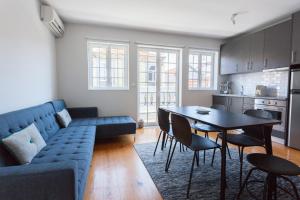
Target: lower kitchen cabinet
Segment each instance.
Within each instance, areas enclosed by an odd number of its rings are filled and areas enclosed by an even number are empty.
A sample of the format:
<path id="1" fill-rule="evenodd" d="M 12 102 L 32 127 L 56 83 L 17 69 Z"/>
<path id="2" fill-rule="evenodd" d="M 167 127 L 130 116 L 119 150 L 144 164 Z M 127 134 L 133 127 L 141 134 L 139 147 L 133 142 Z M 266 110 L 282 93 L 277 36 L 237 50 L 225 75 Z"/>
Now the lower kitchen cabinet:
<path id="1" fill-rule="evenodd" d="M 253 98 L 245 97 L 239 97 L 221 96 L 213 96 L 213 105 L 224 105 L 226 108 L 226 110 L 235 113 L 243 113 L 247 110 L 252 109 L 254 109 L 254 100 Z"/>

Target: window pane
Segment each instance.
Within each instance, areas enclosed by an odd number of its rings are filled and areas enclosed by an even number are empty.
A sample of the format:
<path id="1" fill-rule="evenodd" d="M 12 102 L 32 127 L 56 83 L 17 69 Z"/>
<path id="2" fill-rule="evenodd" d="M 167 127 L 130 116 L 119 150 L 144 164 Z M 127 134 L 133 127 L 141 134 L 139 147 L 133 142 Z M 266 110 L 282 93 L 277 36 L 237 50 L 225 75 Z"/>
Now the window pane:
<path id="1" fill-rule="evenodd" d="M 100 42 L 88 41 L 88 45 L 89 65 L 88 67 L 90 80 L 89 83 L 89 88 L 94 89 L 105 89 L 116 88 L 120 89 L 127 88 L 128 86 L 128 45 L 110 43 L 104 42 Z M 98 79 L 93 79 L 96 77 Z M 110 54 L 109 56 L 106 54 Z"/>
<path id="2" fill-rule="evenodd" d="M 213 89 L 213 84 L 212 86 L 213 81 L 215 57 L 216 52 L 212 51 L 203 50 L 194 50 L 190 52 L 189 57 L 189 80 L 188 84 L 189 88 L 202 89 Z"/>

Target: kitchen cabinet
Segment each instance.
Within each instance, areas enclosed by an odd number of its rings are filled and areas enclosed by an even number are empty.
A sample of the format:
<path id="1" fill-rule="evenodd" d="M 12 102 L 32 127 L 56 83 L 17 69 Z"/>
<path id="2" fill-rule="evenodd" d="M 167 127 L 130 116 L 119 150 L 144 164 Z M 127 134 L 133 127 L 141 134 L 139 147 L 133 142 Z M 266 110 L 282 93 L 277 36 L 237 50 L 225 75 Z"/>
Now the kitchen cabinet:
<path id="1" fill-rule="evenodd" d="M 291 51 L 291 31 L 292 25 L 291 20 L 287 20 L 289 21 L 286 21 L 266 29 L 265 31 L 264 48 L 264 68 L 267 69 L 272 69 L 276 68 L 287 67 L 290 65 Z"/>
<path id="2" fill-rule="evenodd" d="M 248 72 L 258 72 L 263 70 L 263 65 L 264 39 L 264 31 L 260 31 L 250 35 L 250 56 L 249 63 L 250 61 L 248 68 Z"/>
<path id="3" fill-rule="evenodd" d="M 229 74 L 242 73 L 251 72 L 262 71 L 263 67 L 263 60 L 264 38 L 264 33 L 265 32 L 261 31 L 247 36 L 245 36 L 229 41 L 221 47 L 221 74 Z"/>
<path id="4" fill-rule="evenodd" d="M 228 100 L 228 97 L 224 96 L 213 96 L 213 105 L 224 105 L 226 108 L 227 111 Z"/>
<path id="5" fill-rule="evenodd" d="M 220 96 L 214 95 L 213 98 L 213 105 L 224 105 L 226 108 L 226 110 L 235 113 L 243 113 L 247 110 L 252 109 L 254 109 L 254 99 L 249 97 L 238 97 L 224 96 Z"/>
<path id="6" fill-rule="evenodd" d="M 300 64 L 300 12 L 293 14 L 292 29 L 292 64 Z"/>
<path id="7" fill-rule="evenodd" d="M 228 107 L 228 111 L 235 113 L 242 113 L 243 111 L 243 98 L 239 97 L 228 97 L 228 102 L 229 100 Z"/>
<path id="8" fill-rule="evenodd" d="M 235 41 L 231 41 L 233 42 L 227 43 L 221 46 L 221 58 L 220 63 L 221 61 L 221 66 L 220 73 L 223 74 L 230 74 L 237 73 L 238 64 L 236 59 L 235 58 L 235 57 L 237 53 L 237 42 Z"/>

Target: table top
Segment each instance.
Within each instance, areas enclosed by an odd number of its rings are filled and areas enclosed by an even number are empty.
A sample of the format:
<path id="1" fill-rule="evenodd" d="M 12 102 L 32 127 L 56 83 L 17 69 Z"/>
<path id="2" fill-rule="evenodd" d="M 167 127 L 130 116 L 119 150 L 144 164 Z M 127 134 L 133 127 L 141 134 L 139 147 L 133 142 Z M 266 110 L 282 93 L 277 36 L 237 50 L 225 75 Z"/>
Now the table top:
<path id="1" fill-rule="evenodd" d="M 228 130 L 235 129 L 239 129 L 252 126 L 263 125 L 271 125 L 278 124 L 282 123 L 278 120 L 274 120 L 264 119 L 258 118 L 243 114 L 239 114 L 220 110 L 215 109 L 206 107 L 194 106 L 181 106 L 183 107 L 165 108 L 161 108 L 172 113 L 178 114 L 183 116 L 194 120 L 197 121 L 214 126 L 218 128 Z M 199 114 L 197 113 L 197 109 L 206 110 L 210 111 L 209 114 Z"/>

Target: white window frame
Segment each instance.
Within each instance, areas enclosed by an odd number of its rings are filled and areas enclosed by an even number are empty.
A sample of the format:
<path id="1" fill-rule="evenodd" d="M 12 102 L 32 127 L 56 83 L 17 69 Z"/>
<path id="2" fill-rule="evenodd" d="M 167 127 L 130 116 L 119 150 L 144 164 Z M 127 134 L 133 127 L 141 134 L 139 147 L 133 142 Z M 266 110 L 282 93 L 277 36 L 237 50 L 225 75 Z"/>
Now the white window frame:
<path id="1" fill-rule="evenodd" d="M 188 58 L 187 57 L 188 61 L 188 90 L 217 90 L 218 71 L 219 61 L 219 51 L 215 50 L 199 49 L 189 49 Z M 208 87 L 202 87 L 201 82 L 201 61 L 200 59 L 201 55 L 212 55 L 213 59 L 213 65 L 211 71 L 211 85 L 208 89 Z M 199 56 L 198 65 L 198 83 L 197 87 L 191 87 L 189 86 L 190 76 L 189 77 L 190 69 L 190 61 L 189 59 L 190 55 L 195 55 L 195 54 Z"/>
<path id="2" fill-rule="evenodd" d="M 129 43 L 116 42 L 112 41 L 92 40 L 87 40 L 87 50 L 88 70 L 88 90 L 129 90 Z M 92 82 L 92 78 L 93 78 L 91 70 L 92 66 L 92 53 L 91 48 L 96 47 L 102 47 L 100 46 L 108 48 L 107 49 L 106 64 L 106 69 L 108 70 L 107 74 L 108 74 L 106 78 L 109 79 L 108 82 L 111 86 L 101 87 L 93 87 Z M 120 46 L 125 47 L 125 62 L 124 83 L 124 87 L 112 87 L 111 84 L 111 79 L 112 77 L 110 76 L 111 72 L 111 50 L 112 46 Z"/>

